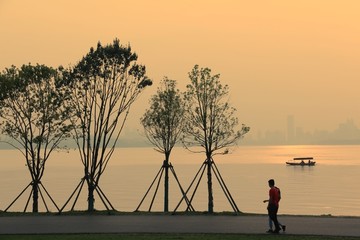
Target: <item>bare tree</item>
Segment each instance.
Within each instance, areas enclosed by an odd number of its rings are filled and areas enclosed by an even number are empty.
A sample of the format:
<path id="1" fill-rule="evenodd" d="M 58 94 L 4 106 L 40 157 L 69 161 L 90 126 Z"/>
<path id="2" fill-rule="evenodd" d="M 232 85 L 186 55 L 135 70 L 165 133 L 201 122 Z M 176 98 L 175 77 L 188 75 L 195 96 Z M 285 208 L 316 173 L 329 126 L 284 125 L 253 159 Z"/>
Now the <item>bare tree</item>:
<path id="1" fill-rule="evenodd" d="M 115 39 L 113 43 L 103 47 L 99 42 L 96 49 L 91 48 L 89 53 L 72 69 L 68 76 L 68 83 L 72 90 L 72 98 L 73 102 L 72 106 L 76 112 L 76 117 L 74 121 L 75 128 L 74 135 L 78 148 L 84 169 L 84 177 L 80 183 L 61 210 L 62 211 L 77 190 L 81 191 L 84 182 L 86 182 L 88 187 L 88 211 L 94 211 L 94 191 L 96 191 L 107 209 L 115 210 L 99 186 L 100 177 L 102 176 L 113 153 L 121 132 L 124 126 L 132 104 L 145 87 L 151 85 L 152 81 L 145 76 L 146 71 L 144 66 L 136 64 L 137 55 L 131 51 L 130 45 L 125 47 L 120 44 L 119 40 Z M 77 198 L 76 198 L 72 209 L 74 208 Z"/>
<path id="2" fill-rule="evenodd" d="M 179 182 L 174 169 L 170 161 L 169 161 L 171 152 L 173 148 L 178 141 L 180 136 L 182 133 L 184 125 L 184 110 L 185 112 L 184 104 L 181 93 L 176 87 L 176 80 L 171 80 L 165 77 L 162 81 L 160 86 L 157 91 L 157 94 L 153 95 L 150 101 L 150 109 L 147 110 L 141 119 L 145 134 L 148 140 L 155 146 L 155 150 L 163 154 L 165 158 L 159 172 L 156 176 L 149 189 L 140 203 L 137 209 L 138 210 L 150 189 L 159 176 L 159 184 L 163 173 L 165 173 L 164 180 L 164 212 L 168 212 L 169 206 L 169 169 L 173 174 L 183 194 L 183 190 Z M 157 186 L 153 199 L 155 198 L 158 188 Z M 152 206 L 152 202 L 149 209 L 150 212 Z"/>
<path id="3" fill-rule="evenodd" d="M 22 195 L 28 187 L 33 186 L 24 211 L 26 211 L 31 195 L 33 196 L 33 201 L 32 212 L 38 212 L 38 206 L 39 192 L 47 211 L 49 211 L 47 206 L 41 189 L 45 190 L 45 192 L 54 204 L 59 211 L 59 209 L 41 182 L 45 169 L 46 163 L 53 151 L 60 148 L 60 142 L 69 136 L 71 125 L 68 119 L 71 112 L 69 108 L 64 103 L 70 99 L 64 88 L 60 87 L 59 80 L 62 72 L 43 65 L 34 66 L 30 65 L 24 65 L 19 69 L 14 66 L 6 70 L 1 74 L 0 112 L 1 121 L 0 123 L 1 133 L 10 137 L 15 142 L 7 142 L 20 151 L 25 158 L 26 164 L 32 179 L 31 182 L 5 211 Z"/>
<path id="4" fill-rule="evenodd" d="M 228 153 L 228 148 L 236 144 L 238 140 L 242 138 L 250 129 L 244 125 L 238 130 L 235 129 L 238 125 L 238 119 L 235 115 L 235 108 L 231 107 L 228 101 L 227 96 L 229 92 L 228 86 L 220 84 L 220 75 L 211 75 L 211 70 L 208 68 L 200 68 L 196 64 L 189 74 L 190 83 L 187 87 L 187 91 L 185 96 L 188 107 L 185 129 L 184 130 L 185 134 L 183 139 L 183 143 L 186 148 L 194 152 L 200 152 L 205 153 L 206 157 L 203 170 L 207 169 L 208 187 L 208 212 L 213 213 L 213 207 L 212 170 L 218 170 L 212 157 L 217 154 L 224 154 Z M 218 179 L 234 210 L 238 212 L 238 209 L 221 177 L 220 173 L 216 171 L 215 174 Z"/>

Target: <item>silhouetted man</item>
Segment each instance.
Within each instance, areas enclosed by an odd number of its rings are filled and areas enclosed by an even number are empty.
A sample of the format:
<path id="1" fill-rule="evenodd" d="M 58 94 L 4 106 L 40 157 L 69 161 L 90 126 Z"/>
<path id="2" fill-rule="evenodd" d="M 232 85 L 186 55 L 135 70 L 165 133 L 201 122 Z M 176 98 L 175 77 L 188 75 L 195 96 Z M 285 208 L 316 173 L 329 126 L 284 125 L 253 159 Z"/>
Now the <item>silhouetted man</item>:
<path id="1" fill-rule="evenodd" d="M 269 193 L 269 198 L 268 200 L 264 200 L 264 202 L 268 202 L 268 206 L 267 208 L 269 217 L 273 222 L 275 226 L 275 231 L 274 229 L 273 233 L 279 233 L 280 229 L 280 227 L 277 218 L 277 214 L 279 206 L 280 196 L 280 191 L 279 189 L 275 187 L 275 181 L 272 179 L 271 178 L 268 182 L 270 188 Z"/>

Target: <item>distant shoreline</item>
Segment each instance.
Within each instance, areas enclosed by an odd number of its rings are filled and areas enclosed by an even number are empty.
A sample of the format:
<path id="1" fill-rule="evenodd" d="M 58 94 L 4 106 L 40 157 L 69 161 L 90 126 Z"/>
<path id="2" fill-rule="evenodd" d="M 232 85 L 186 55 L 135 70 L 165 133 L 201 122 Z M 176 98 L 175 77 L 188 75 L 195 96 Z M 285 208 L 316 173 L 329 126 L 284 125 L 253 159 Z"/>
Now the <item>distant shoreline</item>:
<path id="1" fill-rule="evenodd" d="M 290 146 L 356 146 L 360 145 L 360 139 L 359 141 L 348 143 L 327 143 L 301 144 L 253 144 L 241 143 L 233 147 L 233 148 L 244 147 L 269 147 Z M 119 144 L 114 148 L 153 148 L 155 147 L 149 144 Z M 13 147 L 5 143 L 0 143 L 0 150 L 18 150 Z M 72 145 L 66 147 L 70 149 L 71 150 L 76 150 L 78 146 Z M 181 144 L 176 146 L 177 147 L 182 148 Z"/>
<path id="2" fill-rule="evenodd" d="M 31 216 L 88 216 L 124 216 L 128 215 L 135 216 L 188 216 L 245 216 L 267 216 L 267 214 L 242 212 L 238 213 L 225 211 L 221 212 L 217 212 L 209 213 L 205 211 L 189 212 L 180 211 L 175 213 L 171 211 L 167 212 L 155 211 L 150 212 L 144 211 L 132 211 L 132 212 L 113 210 L 109 211 L 105 210 L 97 210 L 93 212 L 89 212 L 85 210 L 65 211 L 61 213 L 57 212 L 40 212 L 36 213 L 30 212 L 5 212 L 0 209 L 0 218 L 3 217 Z M 290 214 L 278 214 L 279 217 L 303 217 L 334 218 L 360 218 L 360 216 L 332 215 L 330 214 L 312 215 Z"/>

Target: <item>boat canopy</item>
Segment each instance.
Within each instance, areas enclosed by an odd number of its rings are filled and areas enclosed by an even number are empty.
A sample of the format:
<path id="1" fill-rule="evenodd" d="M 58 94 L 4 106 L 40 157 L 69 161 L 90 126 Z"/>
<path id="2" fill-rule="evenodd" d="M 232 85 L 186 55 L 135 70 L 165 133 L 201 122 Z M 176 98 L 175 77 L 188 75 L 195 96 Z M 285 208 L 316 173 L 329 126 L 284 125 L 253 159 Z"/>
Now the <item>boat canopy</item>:
<path id="1" fill-rule="evenodd" d="M 293 160 L 313 160 L 313 157 L 301 157 L 299 158 L 293 158 Z"/>

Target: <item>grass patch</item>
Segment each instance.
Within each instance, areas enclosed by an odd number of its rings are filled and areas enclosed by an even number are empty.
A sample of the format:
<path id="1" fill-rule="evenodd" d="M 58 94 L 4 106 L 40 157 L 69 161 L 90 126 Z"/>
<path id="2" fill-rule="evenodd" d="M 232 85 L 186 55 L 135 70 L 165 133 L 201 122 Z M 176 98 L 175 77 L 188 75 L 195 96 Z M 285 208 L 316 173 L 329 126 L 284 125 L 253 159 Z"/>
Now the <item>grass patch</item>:
<path id="1" fill-rule="evenodd" d="M 226 240 L 258 240 L 262 239 L 267 240 L 279 240 L 277 239 L 286 240 L 359 240 L 360 238 L 352 237 L 341 237 L 319 236 L 300 236 L 280 234 L 281 235 L 257 235 L 235 234 L 61 234 L 59 235 L 0 235 L 0 239 L 13 240 L 219 240 L 217 239 Z"/>

